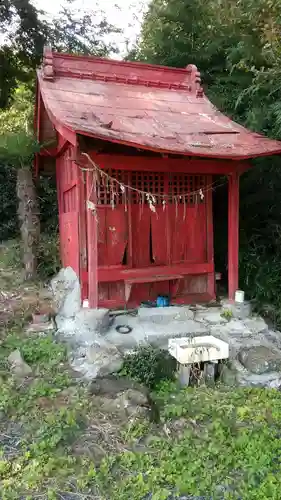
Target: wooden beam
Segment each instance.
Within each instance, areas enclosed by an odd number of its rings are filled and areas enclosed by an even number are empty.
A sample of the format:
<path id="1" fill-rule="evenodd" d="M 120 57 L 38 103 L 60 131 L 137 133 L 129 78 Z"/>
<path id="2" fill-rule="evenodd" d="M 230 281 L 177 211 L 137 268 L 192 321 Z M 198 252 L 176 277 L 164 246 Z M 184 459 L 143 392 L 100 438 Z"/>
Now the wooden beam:
<path id="1" fill-rule="evenodd" d="M 171 303 L 174 304 L 178 304 L 182 305 L 189 304 L 204 303 L 208 303 L 214 298 L 206 293 L 194 293 L 192 294 L 188 294 L 184 296 L 172 298 Z M 117 300 L 115 299 L 101 299 L 99 302 L 99 307 L 102 307 L 110 309 L 115 309 L 117 307 L 123 308 L 128 307 L 128 305 L 124 299 Z M 139 307 L 139 302 L 135 301 L 130 301 L 129 303 L 129 307 Z"/>
<path id="2" fill-rule="evenodd" d="M 39 155 L 45 157 L 53 157 L 55 158 L 59 156 L 65 152 L 70 145 L 70 143 L 59 134 L 59 140 L 60 138 L 58 145 L 54 147 L 44 147 L 44 145 L 40 151 Z"/>
<path id="3" fill-rule="evenodd" d="M 167 276 L 167 281 L 170 275 L 178 274 L 185 275 L 197 275 L 210 273 L 214 272 L 214 263 L 192 263 L 188 264 L 177 264 L 165 266 L 153 266 L 142 268 L 137 268 L 125 269 L 120 267 L 114 267 L 98 268 L 98 282 L 109 282 L 130 280 L 130 279 L 146 277 L 150 276 L 153 277 Z"/>
<path id="4" fill-rule="evenodd" d="M 87 229 L 86 227 L 87 235 L 88 270 L 88 280 L 89 308 L 98 308 L 98 280 L 97 267 L 98 263 L 97 242 L 98 237 L 97 232 L 97 213 L 87 205 L 90 200 L 96 207 L 96 184 L 93 179 L 94 171 L 89 169 L 86 173 L 86 209 Z"/>
<path id="5" fill-rule="evenodd" d="M 57 147 L 52 147 L 50 148 L 46 147 L 42 147 L 41 151 L 39 153 L 40 156 L 43 157 L 56 157 L 57 155 Z"/>
<path id="6" fill-rule="evenodd" d="M 242 174 L 248 170 L 251 170 L 249 169 L 253 168 L 253 164 L 251 164 L 249 160 L 245 161 L 241 162 L 240 161 L 238 170 L 239 174 Z"/>
<path id="7" fill-rule="evenodd" d="M 235 297 L 235 292 L 238 288 L 239 278 L 239 211 L 239 173 L 232 173 L 229 177 L 228 206 L 228 290 L 229 300 L 233 301 Z"/>
<path id="8" fill-rule="evenodd" d="M 231 152 L 225 153 L 225 151 L 218 153 L 214 153 L 208 148 L 204 152 L 180 150 L 173 150 L 160 147 L 156 145 L 152 146 L 138 142 L 133 142 L 127 139 L 115 138 L 106 134 L 106 132 L 100 134 L 95 131 L 89 131 L 76 128 L 75 130 L 77 135 L 85 136 L 94 139 L 103 141 L 109 143 L 122 145 L 137 149 L 139 150 L 148 151 L 158 154 L 168 154 L 180 155 L 187 158 L 191 157 L 196 158 L 220 160 L 237 162 L 239 161 L 250 160 L 254 158 L 276 155 L 281 155 L 281 147 L 273 150 L 269 148 L 264 149 L 259 153 L 251 153 L 247 152 L 238 156 L 235 153 L 235 148 L 233 155 Z"/>
<path id="9" fill-rule="evenodd" d="M 203 174 L 226 175 L 239 170 L 241 163 L 229 160 L 228 161 L 185 157 L 179 158 L 162 157 L 158 156 L 153 157 L 143 156 L 135 156 L 111 154 L 99 154 L 92 150 L 88 152 L 89 155 L 96 164 L 101 168 L 111 168 L 119 170 L 140 171 L 154 171 L 169 172 L 173 171 L 180 172 L 184 172 L 194 174 L 199 173 Z M 85 162 L 85 157 L 81 156 L 79 162 Z"/>

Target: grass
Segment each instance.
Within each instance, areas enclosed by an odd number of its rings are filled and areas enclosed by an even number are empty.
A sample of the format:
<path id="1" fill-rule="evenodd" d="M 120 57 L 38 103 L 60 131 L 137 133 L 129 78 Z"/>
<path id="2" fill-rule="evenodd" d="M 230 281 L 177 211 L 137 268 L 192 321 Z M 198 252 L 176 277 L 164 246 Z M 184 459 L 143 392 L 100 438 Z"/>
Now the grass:
<path id="1" fill-rule="evenodd" d="M 27 336 L 23 329 L 25 312 L 18 307 L 11 321 L 2 328 L 0 346 L 0 482 L 1 500 L 165 500 L 171 495 L 196 495 L 208 499 L 279 500 L 281 481 L 281 398 L 278 390 L 230 388 L 219 386 L 214 389 L 203 387 L 180 390 L 175 384 L 166 382 L 157 386 L 152 395 L 160 409 L 160 423 L 154 423 L 143 417 L 126 419 L 120 419 L 101 409 L 98 397 L 92 396 L 86 386 L 75 381 L 68 365 L 66 346 L 55 341 L 51 334 L 45 337 Z M 19 349 L 26 362 L 32 367 L 33 373 L 28 379 L 18 380 L 12 376 L 7 361 L 8 356 L 15 349 Z"/>
<path id="2" fill-rule="evenodd" d="M 212 390 L 204 387 L 193 389 L 180 390 L 172 383 L 162 383 L 153 395 L 161 407 L 161 423 L 156 425 L 145 419 L 116 423 L 110 415 L 100 414 L 93 397 L 90 397 L 86 387 L 75 385 L 72 378 L 65 371 L 66 351 L 64 346 L 54 342 L 51 337 L 25 339 L 13 330 L 7 336 L 0 349 L 2 364 L 11 350 L 19 348 L 35 373 L 31 380 L 19 383 L 8 375 L 2 380 L 0 398 L 0 439 L 3 443 L 0 464 L 0 478 L 1 496 L 2 500 L 31 499 L 96 499 L 125 500 L 151 498 L 155 500 L 167 499 L 171 492 L 175 494 L 203 495 L 214 499 L 218 498 L 251 500 L 280 499 L 281 460 L 281 400 L 279 391 L 260 389 L 237 389 L 231 392 L 222 386 Z M 99 446 L 102 452 L 98 459 L 96 451 Z M 89 443 L 92 439 L 94 448 L 93 453 Z M 81 446 L 77 453 L 77 442 Z"/>
<path id="3" fill-rule="evenodd" d="M 76 487 L 79 477 L 81 468 L 82 462 L 71 455 L 70 450 L 72 444 L 85 427 L 87 414 L 90 409 L 89 403 L 85 397 L 85 389 L 74 386 L 73 380 L 66 370 L 66 348 L 61 344 L 55 343 L 51 336 L 32 339 L 26 338 L 12 331 L 7 336 L 0 348 L 3 375 L 6 357 L 13 349 L 19 348 L 25 360 L 33 369 L 33 376 L 24 381 L 15 379 L 7 375 L 2 378 L 0 398 L 0 443 L 5 437 L 0 466 L 1 499 L 7 499 L 31 498 L 35 498 L 40 494 L 44 498 L 57 498 L 57 494 L 61 487 L 67 491 L 71 489 L 67 483 L 75 478 Z M 13 436 L 14 428 L 18 429 L 18 434 L 15 446 Z"/>
<path id="4" fill-rule="evenodd" d="M 147 429 L 142 437 L 142 443 L 149 443 L 147 451 L 142 453 L 123 453 L 108 461 L 108 483 L 113 486 L 105 498 L 116 499 L 143 498 L 151 492 L 153 499 L 166 499 L 172 490 L 174 494 L 189 495 L 202 495 L 207 498 L 250 499 L 280 499 L 280 490 L 281 466 L 280 462 L 281 400 L 278 391 L 237 389 L 231 393 L 224 388 L 213 390 L 203 388 L 178 391 L 174 385 L 165 384 L 157 391 L 157 397 L 163 398 L 162 427 L 153 432 L 153 428 Z M 103 479 L 98 472 L 96 477 Z"/>
<path id="5" fill-rule="evenodd" d="M 48 297 L 49 293 L 45 286 L 43 281 L 29 282 L 28 283 L 23 280 L 22 268 L 20 254 L 20 246 L 18 241 L 11 240 L 0 246 L 0 342 L 1 340 L 3 327 L 10 329 L 14 326 L 19 329 L 19 323 L 23 327 L 26 322 L 37 309 L 52 312 L 52 307 L 50 297 Z"/>

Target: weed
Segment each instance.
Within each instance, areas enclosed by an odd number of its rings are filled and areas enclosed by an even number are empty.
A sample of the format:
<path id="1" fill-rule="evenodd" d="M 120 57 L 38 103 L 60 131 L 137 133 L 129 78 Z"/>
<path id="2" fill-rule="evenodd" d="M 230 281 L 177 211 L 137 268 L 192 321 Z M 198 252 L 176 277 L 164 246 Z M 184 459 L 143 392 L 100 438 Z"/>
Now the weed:
<path id="1" fill-rule="evenodd" d="M 20 244 L 18 240 L 12 240 L 5 242 L 5 246 L 1 246 L 0 257 L 1 267 L 6 268 L 14 267 L 15 268 L 20 268 L 21 266 L 21 257 Z"/>
<path id="2" fill-rule="evenodd" d="M 127 365 L 126 372 L 142 381 L 146 380 L 154 389 L 151 398 L 160 402 L 160 418 L 157 425 L 143 418 L 131 418 L 127 423 L 115 422 L 110 415 L 102 414 L 100 408 L 85 386 L 73 386 L 73 382 L 63 369 L 67 354 L 64 346 L 54 341 L 51 336 L 40 338 L 24 338 L 16 331 L 10 331 L 0 348 L 0 356 L 4 360 L 13 349 L 18 348 L 35 372 L 31 380 L 20 382 L 6 375 L 1 382 L 0 403 L 0 484 L 1 500 L 36 499 L 49 500 L 75 498 L 86 499 L 137 500 L 150 499 L 167 500 L 170 495 L 200 496 L 219 498 L 222 492 L 226 494 L 225 498 L 264 499 L 280 500 L 279 478 L 281 473 L 280 443 L 281 400 L 279 391 L 262 389 L 234 389 L 230 391 L 222 386 L 214 390 L 204 387 L 179 389 L 176 383 L 168 379 L 168 375 L 158 357 L 160 351 L 153 349 L 140 349 Z M 103 453 L 100 459 L 92 450 L 91 445 Z M 80 444 L 80 452 L 76 451 L 76 443 Z"/>
<path id="3" fill-rule="evenodd" d="M 162 380 L 169 380 L 174 378 L 177 366 L 176 360 L 166 351 L 152 346 L 141 346 L 134 354 L 126 356 L 122 369 L 120 373 L 122 375 L 130 377 L 138 382 L 142 383 L 151 389 L 156 387 L 157 384 Z"/>
<path id="4" fill-rule="evenodd" d="M 103 491 L 113 500 L 141 499 L 146 498 L 167 499 L 171 493 L 178 495 L 198 495 L 220 499 L 222 491 L 227 494 L 226 498 L 242 498 L 246 500 L 272 498 L 276 500 L 280 497 L 278 479 L 281 469 L 279 458 L 279 419 L 281 415 L 281 404 L 278 392 L 261 389 L 240 389 L 230 392 L 222 388 L 214 391 L 206 388 L 177 390 L 175 384 L 166 382 L 159 386 L 157 393 L 165 402 L 162 414 L 163 430 L 159 430 L 157 435 L 149 440 L 151 450 L 141 453 L 125 452 L 115 458 L 114 466 L 109 466 L 107 479 L 111 487 L 106 489 L 99 471 L 96 479 L 101 481 Z"/>
<path id="5" fill-rule="evenodd" d="M 221 313 L 221 317 L 227 320 L 228 321 L 230 321 L 233 317 L 233 313 L 230 309 L 226 309 Z"/>
<path id="6" fill-rule="evenodd" d="M 52 335 L 41 337 L 24 337 L 13 331 L 8 335 L 7 335 L 1 346 L 2 350 L 8 352 L 19 348 L 25 360 L 29 364 L 35 364 L 39 363 L 41 364 L 48 363 L 49 365 L 54 363 L 57 364 L 65 360 L 66 356 L 66 349 L 65 345 L 58 343 L 54 340 Z"/>

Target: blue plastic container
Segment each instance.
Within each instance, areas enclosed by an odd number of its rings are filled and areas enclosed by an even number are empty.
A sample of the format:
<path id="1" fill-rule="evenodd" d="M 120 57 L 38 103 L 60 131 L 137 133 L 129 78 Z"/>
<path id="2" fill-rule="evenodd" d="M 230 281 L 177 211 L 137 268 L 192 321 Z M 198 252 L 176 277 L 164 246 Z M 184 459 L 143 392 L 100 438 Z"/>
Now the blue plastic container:
<path id="1" fill-rule="evenodd" d="M 158 296 L 156 302 L 156 306 L 159 307 L 168 307 L 170 305 L 170 301 L 168 296 Z"/>

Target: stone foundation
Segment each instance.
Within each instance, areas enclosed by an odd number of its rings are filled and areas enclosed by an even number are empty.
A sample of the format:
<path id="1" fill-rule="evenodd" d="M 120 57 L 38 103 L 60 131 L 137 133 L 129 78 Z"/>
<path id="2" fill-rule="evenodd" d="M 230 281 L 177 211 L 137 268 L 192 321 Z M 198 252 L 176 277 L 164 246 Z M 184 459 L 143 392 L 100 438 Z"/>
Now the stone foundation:
<path id="1" fill-rule="evenodd" d="M 277 387 L 281 386 L 281 332 L 270 330 L 264 320 L 260 317 L 251 315 L 250 303 L 240 304 L 231 304 L 224 300 L 220 306 L 172 306 L 165 308 L 139 308 L 137 315 L 125 314 L 111 317 L 107 309 L 82 309 L 80 293 L 75 274 L 72 269 L 68 268 L 59 273 L 58 277 L 53 280 L 53 285 L 58 312 L 56 317 L 57 335 L 68 342 L 72 349 L 72 365 L 76 371 L 80 371 L 86 379 L 92 379 L 103 374 L 109 374 L 122 365 L 122 357 L 144 343 L 167 348 L 169 338 L 208 335 L 212 335 L 228 343 L 230 360 L 222 376 L 224 381 L 231 381 L 231 385 Z M 127 334 L 118 333 L 115 328 L 119 325 L 127 325 L 131 327 L 131 332 Z M 249 360 L 256 358 L 255 374 Z M 241 354 L 246 348 L 248 355 L 243 357 Z"/>

